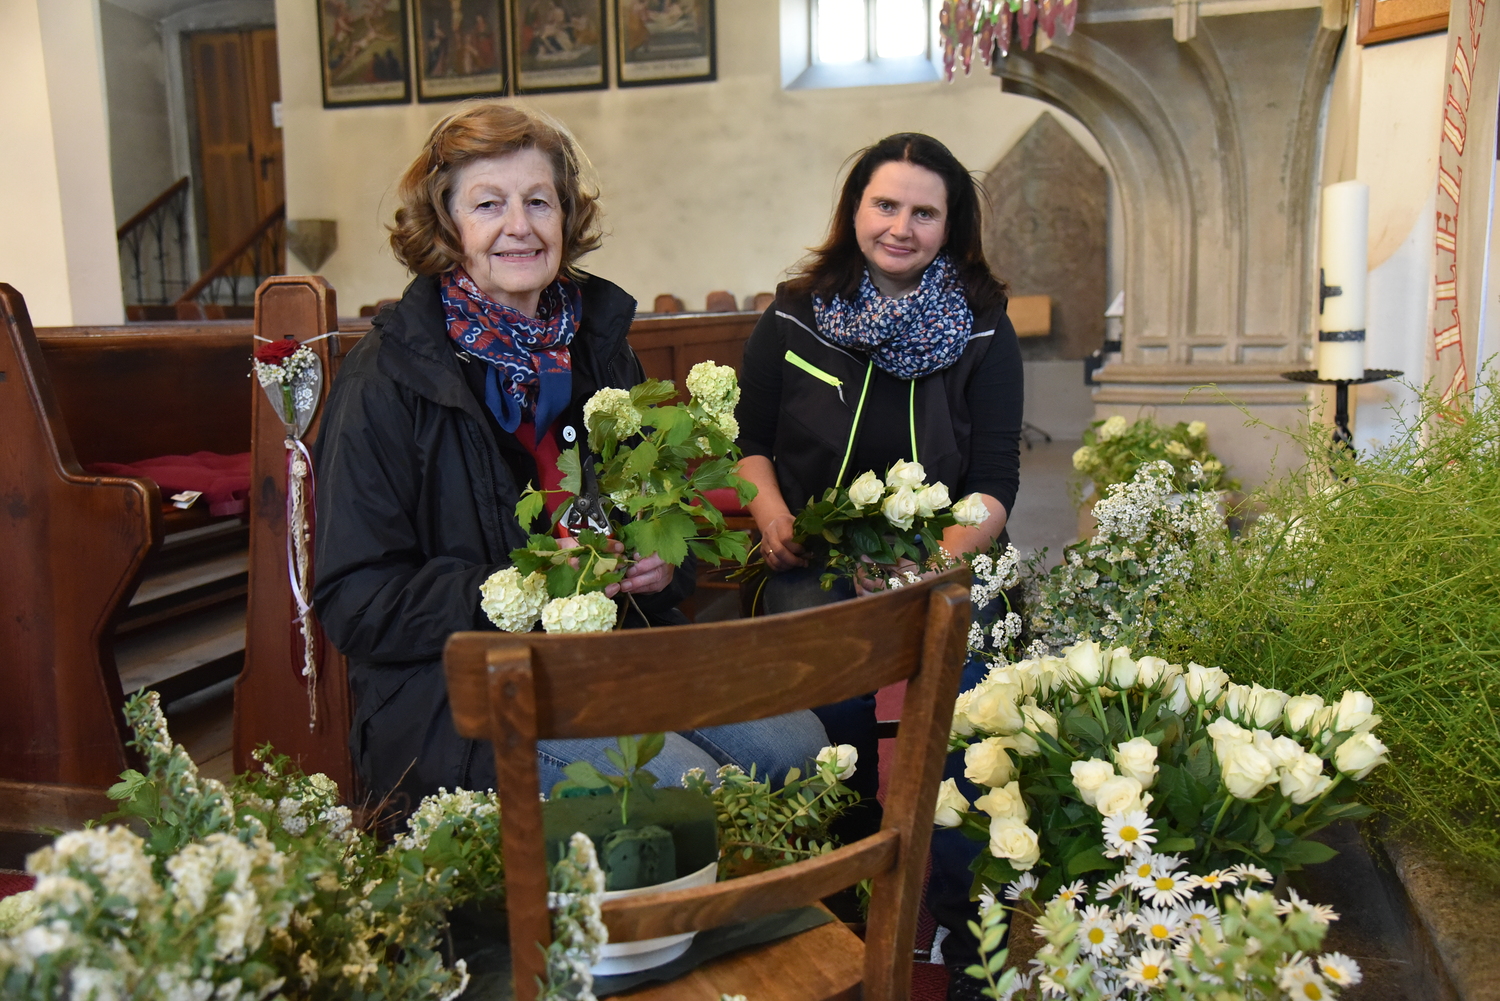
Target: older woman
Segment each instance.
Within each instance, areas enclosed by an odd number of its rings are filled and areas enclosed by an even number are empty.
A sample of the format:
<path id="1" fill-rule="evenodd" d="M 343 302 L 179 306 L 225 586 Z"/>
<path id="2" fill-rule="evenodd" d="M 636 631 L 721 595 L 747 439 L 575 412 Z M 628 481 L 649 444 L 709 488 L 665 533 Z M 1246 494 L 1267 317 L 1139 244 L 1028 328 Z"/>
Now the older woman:
<path id="1" fill-rule="evenodd" d="M 564 127 L 543 115 L 499 104 L 469 107 L 440 121 L 399 184 L 400 206 L 389 238 L 396 257 L 417 275 L 399 302 L 383 311 L 345 361 L 330 394 L 314 456 L 318 474 L 315 605 L 324 629 L 347 659 L 355 709 L 351 743 L 357 770 L 373 794 L 397 793 L 398 808 L 439 787 L 489 788 L 496 782 L 490 747 L 458 737 L 453 729 L 441 661 L 442 645 L 454 631 L 492 628 L 480 610 L 480 586 L 541 525 L 521 525 L 514 508 L 527 482 L 555 490 L 560 479 L 555 460 L 582 433 L 582 405 L 598 388 L 633 386 L 644 377 L 626 338 L 637 304 L 623 289 L 578 269 L 577 260 L 600 245 L 598 198 L 585 178 L 585 159 Z M 804 713 L 672 736 L 652 769 L 670 779 L 689 768 L 734 763 L 778 775 L 814 755 L 826 740 L 815 716 Z M 675 571 L 655 556 L 636 561 L 610 595 L 627 591 L 648 619 L 661 624 L 686 621 L 674 606 L 694 588 L 691 566 Z M 587 759 L 605 768 L 604 741 L 567 740 L 539 744 L 542 787 L 548 790 L 571 760 Z"/>
<path id="2" fill-rule="evenodd" d="M 1006 314 L 1006 288 L 992 273 L 983 255 L 980 193 L 972 177 L 944 145 L 928 135 L 905 133 L 887 137 L 861 152 L 845 181 L 827 237 L 779 290 L 746 344 L 742 377 L 740 473 L 760 488 L 749 508 L 762 535 L 762 555 L 773 572 L 763 591 L 766 612 L 781 612 L 856 596 L 879 588 L 879 573 L 821 590 L 822 567 L 810 566 L 792 535 L 795 512 L 833 486 L 847 486 L 866 469 L 882 475 L 898 460 L 921 462 L 930 481 L 943 481 L 955 496 L 978 492 L 990 514 L 978 527 L 953 526 L 944 533 L 942 547 L 955 556 L 986 550 L 1001 538 L 1018 488 L 1023 379 L 1018 341 Z M 963 844 L 945 853 L 939 836 L 935 843 L 934 887 L 951 884 L 957 892 L 939 891 L 931 902 L 935 913 L 961 939 L 966 938 L 967 860 Z M 878 746 L 872 695 L 816 710 L 834 742 L 853 744 L 864 762 L 874 762 Z M 873 767 L 853 780 L 872 808 L 850 834 L 863 833 L 877 822 Z"/>

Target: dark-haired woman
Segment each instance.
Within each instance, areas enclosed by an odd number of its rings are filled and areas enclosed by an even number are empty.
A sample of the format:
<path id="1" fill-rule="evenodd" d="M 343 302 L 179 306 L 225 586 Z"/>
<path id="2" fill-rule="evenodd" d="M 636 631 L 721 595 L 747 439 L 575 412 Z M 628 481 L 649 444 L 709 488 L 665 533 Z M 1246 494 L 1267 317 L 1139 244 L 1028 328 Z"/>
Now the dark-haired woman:
<path id="1" fill-rule="evenodd" d="M 954 497 L 977 491 L 991 514 L 984 523 L 947 529 L 942 546 L 954 556 L 986 550 L 1000 539 L 1017 491 L 1023 384 L 1019 344 L 1006 312 L 1006 291 L 983 258 L 980 193 L 973 177 L 941 142 L 920 133 L 889 136 L 860 153 L 845 182 L 827 237 L 776 295 L 746 345 L 742 375 L 740 472 L 760 489 L 750 508 L 762 536 L 762 553 L 773 573 L 762 592 L 766 612 L 783 612 L 854 596 L 880 587 L 874 576 L 825 591 L 818 586 L 822 568 L 809 565 L 791 532 L 796 511 L 833 485 L 845 486 L 866 469 L 883 476 L 897 460 L 920 462 L 929 480 L 945 482 Z M 874 764 L 878 748 L 873 695 L 817 709 L 833 742 L 854 744 L 861 764 Z M 862 767 L 855 778 L 868 803 L 874 805 L 878 769 Z M 954 914 L 943 923 L 960 933 L 966 878 Z M 873 807 L 863 826 L 879 823 Z"/>
<path id="2" fill-rule="evenodd" d="M 318 479 L 314 601 L 322 626 L 347 659 L 355 708 L 351 742 L 356 768 L 375 801 L 394 792 L 394 807 L 407 809 L 440 786 L 486 790 L 496 783 L 490 745 L 460 738 L 453 728 L 441 659 L 444 642 L 454 631 L 492 628 L 480 609 L 479 587 L 538 526 L 519 523 L 514 507 L 525 484 L 558 487 L 557 456 L 580 437 L 583 403 L 600 387 L 628 388 L 644 378 L 626 338 L 637 304 L 622 288 L 578 269 L 577 260 L 600 244 L 599 209 L 582 154 L 562 124 L 538 113 L 494 103 L 470 106 L 440 121 L 402 179 L 391 249 L 416 275 L 398 303 L 383 311 L 343 363 L 328 400 L 314 455 Z M 804 713 L 671 735 L 652 768 L 671 783 L 687 768 L 751 763 L 775 777 L 815 756 L 826 740 L 816 717 Z M 651 556 L 633 563 L 620 586 L 651 621 L 686 621 L 674 607 L 692 588 L 692 575 Z M 569 762 L 583 759 L 605 768 L 608 740 L 549 740 L 537 745 L 542 789 L 550 789 Z"/>

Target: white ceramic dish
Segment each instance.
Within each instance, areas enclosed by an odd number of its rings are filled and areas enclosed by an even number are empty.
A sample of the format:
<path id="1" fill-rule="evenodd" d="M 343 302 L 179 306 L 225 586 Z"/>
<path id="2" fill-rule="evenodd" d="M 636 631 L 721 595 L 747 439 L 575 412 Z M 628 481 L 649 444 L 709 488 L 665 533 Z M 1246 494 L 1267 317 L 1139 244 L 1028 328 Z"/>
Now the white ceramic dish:
<path id="1" fill-rule="evenodd" d="M 596 977 L 638 972 L 654 968 L 672 961 L 681 956 L 690 947 L 695 933 L 690 932 L 644 940 L 605 944 L 602 948 L 600 961 L 593 966 L 592 972 Z M 688 875 L 665 883 L 641 888 L 604 892 L 605 901 L 650 892 L 660 892 L 713 884 L 716 879 L 718 862 L 716 861 Z"/>

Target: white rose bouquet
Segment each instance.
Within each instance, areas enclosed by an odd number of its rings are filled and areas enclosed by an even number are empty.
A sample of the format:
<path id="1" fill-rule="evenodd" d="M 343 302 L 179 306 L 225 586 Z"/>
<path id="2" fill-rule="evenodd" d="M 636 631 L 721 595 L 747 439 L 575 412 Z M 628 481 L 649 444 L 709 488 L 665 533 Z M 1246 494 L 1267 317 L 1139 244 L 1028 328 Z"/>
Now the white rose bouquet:
<path id="1" fill-rule="evenodd" d="M 1385 748 L 1372 732 L 1380 720 L 1369 697 L 1353 690 L 1329 706 L 1317 695 L 1290 696 L 1274 689 L 1234 684 L 1220 668 L 1178 664 L 1085 640 L 1055 656 L 996 662 L 983 682 L 957 699 L 950 746 L 964 752 L 965 776 L 986 791 L 970 806 L 955 787 L 941 795 L 935 820 L 987 844 L 975 865 L 979 883 L 994 889 L 1034 870 L 1047 894 L 1071 880 L 1115 867 L 1117 859 L 1146 851 L 1182 853 L 1196 873 L 1247 862 L 1277 873 L 1329 859 L 1334 851 L 1308 837 L 1334 820 L 1365 817 L 1371 810 L 1355 800 L 1358 784 L 1386 759 Z"/>
<path id="2" fill-rule="evenodd" d="M 1179 422 L 1171 426 L 1160 425 L 1147 416 L 1132 423 L 1117 415 L 1102 421 L 1096 421 L 1084 432 L 1082 445 L 1072 456 L 1073 467 L 1093 486 L 1094 497 L 1104 497 L 1110 484 L 1130 482 L 1139 468 L 1154 461 L 1165 461 L 1171 465 L 1173 485 L 1177 491 L 1238 489 L 1240 483 L 1226 475 L 1225 467 L 1208 447 L 1208 428 L 1202 421 Z"/>
<path id="3" fill-rule="evenodd" d="M 941 482 L 928 483 L 921 463 L 898 460 L 883 478 L 873 471 L 862 472 L 848 487 L 830 487 L 820 499 L 810 500 L 794 521 L 792 539 L 806 548 L 811 564 L 825 563 L 828 570 L 823 579 L 825 589 L 839 576 L 853 576 L 863 562 L 881 565 L 888 576 L 904 559 L 930 570 L 952 566 L 952 558 L 945 558 L 940 547 L 943 530 L 953 525 L 981 525 L 990 514 L 978 494 L 970 494 L 953 503 L 947 486 Z"/>
<path id="4" fill-rule="evenodd" d="M 529 632 L 539 621 L 547 632 L 596 632 L 614 629 L 621 614 L 616 602 L 602 592 L 623 579 L 630 561 L 654 555 L 677 567 L 690 552 L 708 563 L 748 558 L 748 533 L 728 530 L 721 513 L 704 494 L 711 489 L 733 488 L 743 503 L 754 497 L 755 486 L 735 474 L 738 428 L 733 413 L 740 391 L 733 368 L 705 361 L 694 366 L 685 380 L 691 397 L 686 404 L 665 405 L 675 394 L 673 383 L 649 380 L 629 390 L 606 388 L 595 393 L 584 406 L 589 448 L 575 446 L 558 457 L 562 489 L 571 499 L 559 506 L 552 524 L 575 516 L 589 527 L 576 532 L 569 547 L 550 534 L 532 534 L 526 547 L 509 553 L 514 565 L 494 573 L 481 586 L 481 609 L 500 630 Z M 515 507 L 521 525 L 530 527 L 544 509 L 544 492 L 528 488 Z"/>

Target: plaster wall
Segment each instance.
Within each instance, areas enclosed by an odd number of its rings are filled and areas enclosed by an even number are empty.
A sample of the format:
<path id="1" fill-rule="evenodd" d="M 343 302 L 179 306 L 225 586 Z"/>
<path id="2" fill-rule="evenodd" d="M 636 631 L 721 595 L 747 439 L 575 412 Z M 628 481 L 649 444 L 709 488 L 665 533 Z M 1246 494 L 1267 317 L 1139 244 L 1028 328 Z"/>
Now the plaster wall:
<path id="1" fill-rule="evenodd" d="M 180 176 L 174 172 L 166 86 L 166 64 L 160 32 L 156 23 L 108 0 L 100 0 L 103 57 L 108 98 L 111 177 L 117 225 L 130 217 Z"/>
<path id="2" fill-rule="evenodd" d="M 619 283 L 646 304 L 659 292 L 680 295 L 690 308 L 701 308 L 708 291 L 727 288 L 738 297 L 769 290 L 825 231 L 842 166 L 850 153 L 887 134 L 904 130 L 926 131 L 944 141 L 973 171 L 986 172 L 1010 149 L 1046 106 L 1030 98 L 1004 94 L 982 68 L 956 82 L 813 90 L 782 89 L 781 0 L 736 0 L 719 4 L 719 79 L 712 83 L 538 96 L 524 100 L 561 118 L 574 130 L 600 175 L 609 237 L 583 266 Z M 400 292 L 408 277 L 387 250 L 384 228 L 395 212 L 394 183 L 436 119 L 454 109 L 454 104 L 418 104 L 325 110 L 321 102 L 315 5 L 299 0 L 277 0 L 277 18 L 282 76 L 288 217 L 334 219 L 339 223 L 339 248 L 321 270 L 338 291 L 342 313 Z M 1077 121 L 1052 111 L 1098 162 L 1105 160 L 1098 143 Z"/>

